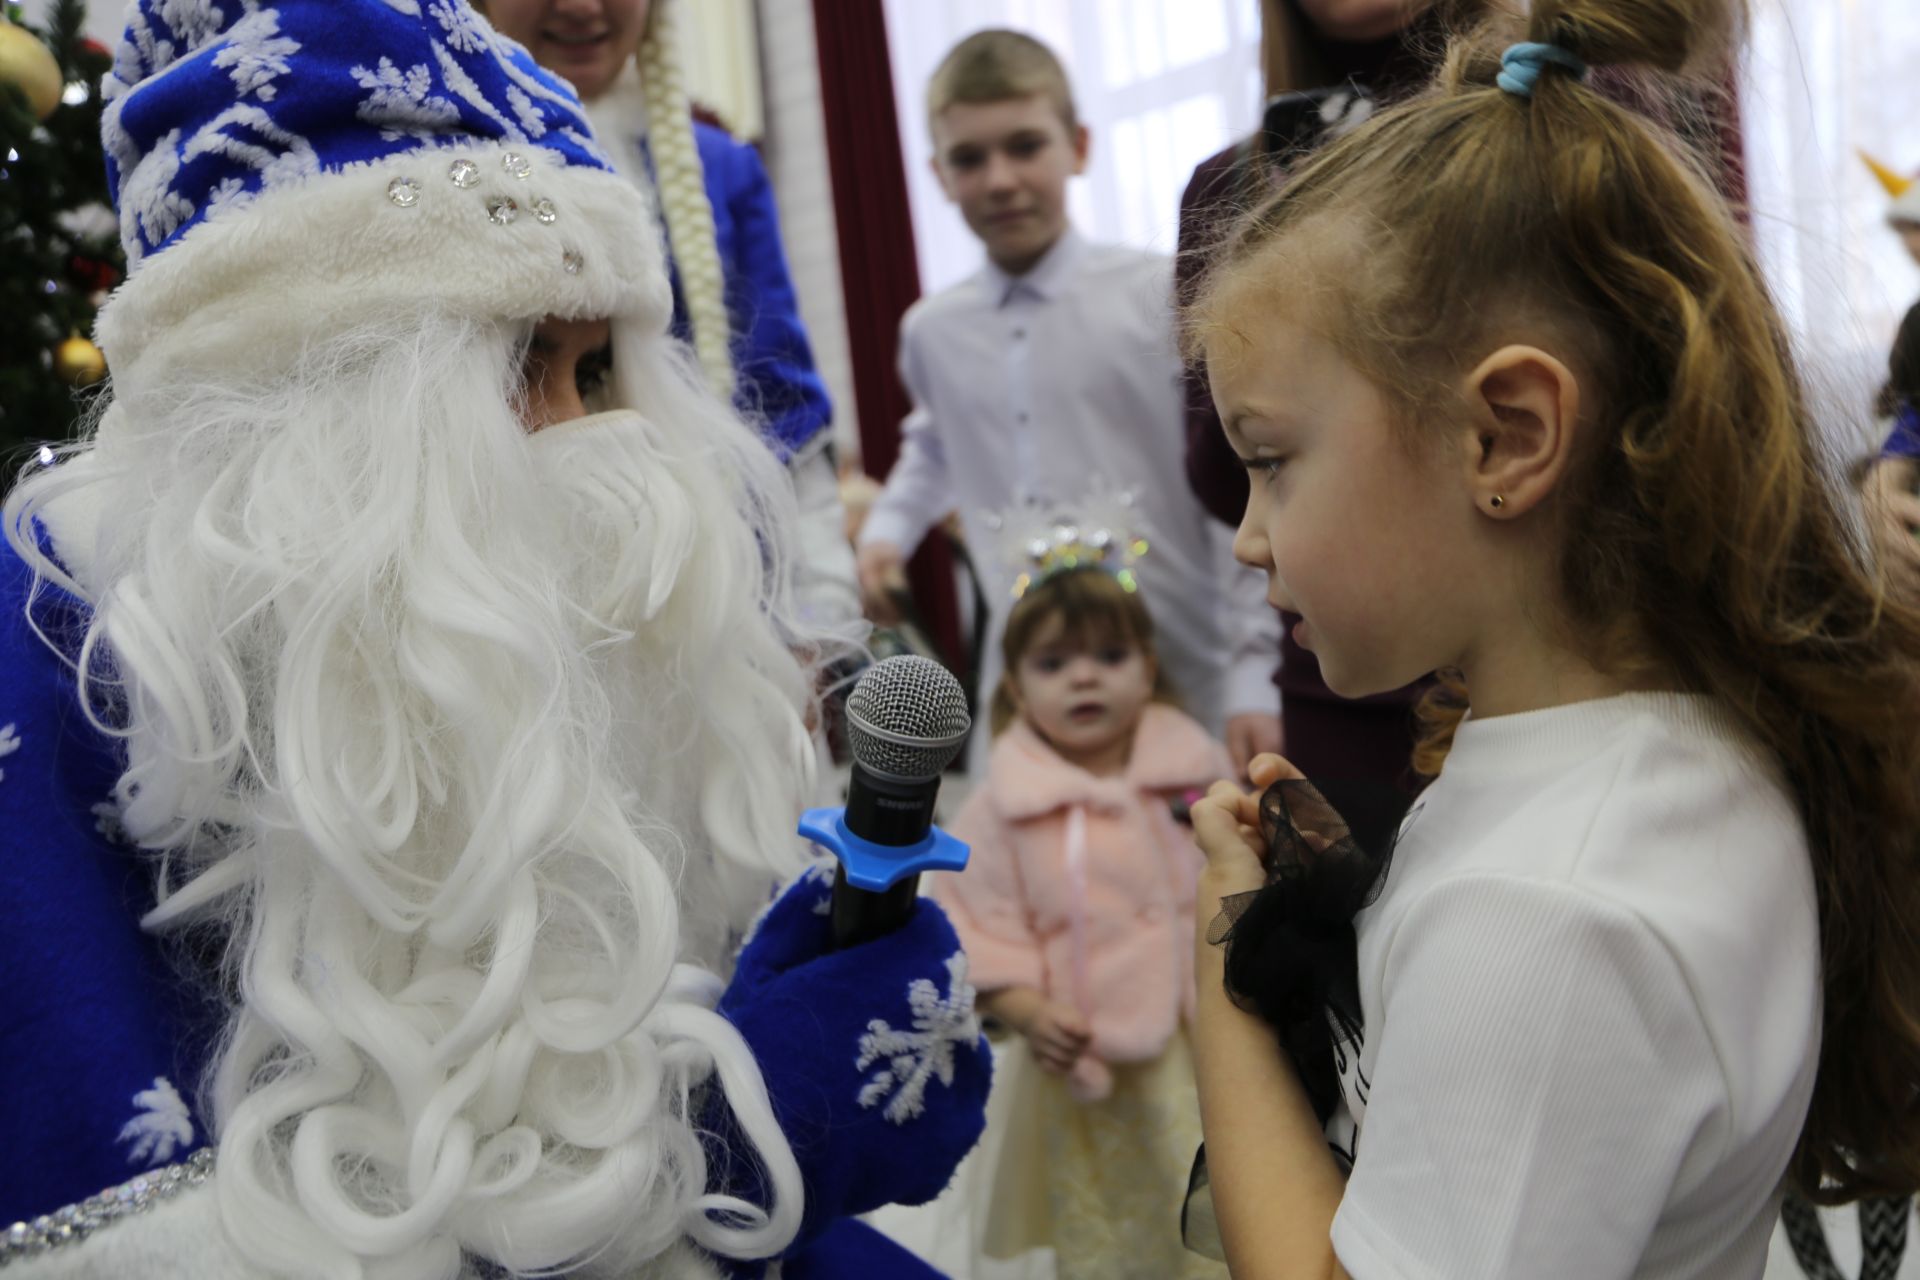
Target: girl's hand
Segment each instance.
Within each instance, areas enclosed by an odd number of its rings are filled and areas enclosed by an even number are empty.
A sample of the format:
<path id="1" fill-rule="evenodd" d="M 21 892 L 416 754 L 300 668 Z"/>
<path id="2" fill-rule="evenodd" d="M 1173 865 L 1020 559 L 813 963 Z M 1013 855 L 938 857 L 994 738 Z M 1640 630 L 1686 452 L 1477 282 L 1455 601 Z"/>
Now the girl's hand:
<path id="1" fill-rule="evenodd" d="M 1027 1039 L 1040 1066 L 1051 1074 L 1065 1075 L 1085 1050 L 1090 1040 L 1090 1030 L 1076 1009 L 1056 1002 L 1047 1001 L 1034 1010 L 1020 1030 Z"/>
<path id="2" fill-rule="evenodd" d="M 1259 792 L 1285 778 L 1305 778 L 1301 772 L 1282 757 L 1268 753 L 1254 757 L 1248 771 L 1256 790 L 1250 793 L 1227 781 L 1216 782 L 1206 797 L 1191 808 L 1196 841 L 1206 858 L 1201 898 L 1213 901 L 1200 903 L 1203 919 L 1210 919 L 1216 910 L 1218 898 L 1264 886 L 1266 846 L 1260 833 Z"/>

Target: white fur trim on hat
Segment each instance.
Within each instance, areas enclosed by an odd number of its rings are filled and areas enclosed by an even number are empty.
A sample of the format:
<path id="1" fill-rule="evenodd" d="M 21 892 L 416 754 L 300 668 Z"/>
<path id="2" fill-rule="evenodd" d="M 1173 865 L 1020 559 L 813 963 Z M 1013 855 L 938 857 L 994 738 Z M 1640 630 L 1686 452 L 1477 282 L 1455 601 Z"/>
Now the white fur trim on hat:
<path id="1" fill-rule="evenodd" d="M 664 332 L 671 315 L 670 289 L 646 197 L 615 173 L 559 163 L 539 147 L 468 143 L 361 164 L 272 190 L 196 225 L 165 251 L 142 262 L 107 302 L 98 319 L 97 340 L 118 372 L 159 349 L 227 349 L 231 341 L 258 346 L 352 325 L 378 313 L 434 311 L 491 319 L 608 318 Z"/>

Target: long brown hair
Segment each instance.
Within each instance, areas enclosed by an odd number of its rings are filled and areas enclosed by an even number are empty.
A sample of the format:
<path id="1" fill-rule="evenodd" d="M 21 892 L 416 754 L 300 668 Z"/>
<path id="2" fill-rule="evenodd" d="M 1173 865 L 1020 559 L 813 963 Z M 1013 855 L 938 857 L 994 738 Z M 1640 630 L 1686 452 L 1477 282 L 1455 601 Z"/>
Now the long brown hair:
<path id="1" fill-rule="evenodd" d="M 1818 892 L 1825 989 L 1824 1036 L 1814 1099 L 1790 1170 L 1803 1193 L 1829 1203 L 1920 1188 L 1920 874 L 1920 615 L 1910 583 L 1891 590 L 1814 420 L 1770 297 L 1728 210 L 1676 137 L 1550 66 L 1528 99 L 1494 88 L 1501 50 L 1516 37 L 1554 44 L 1597 66 L 1677 72 L 1725 45 L 1729 0 L 1536 0 L 1527 26 L 1500 19 L 1453 49 L 1437 86 L 1325 150 L 1240 228 L 1189 313 L 1189 339 L 1216 340 L 1277 285 L 1297 299 L 1307 278 L 1314 322 L 1387 394 L 1410 441 L 1458 402 L 1457 382 L 1484 352 L 1517 332 L 1573 352 L 1598 395 L 1588 442 L 1562 485 L 1558 576 L 1570 641 L 1606 670 L 1653 676 L 1717 697 L 1777 756 L 1803 819 Z M 1464 707 L 1436 708 L 1428 747 L 1437 757 Z"/>

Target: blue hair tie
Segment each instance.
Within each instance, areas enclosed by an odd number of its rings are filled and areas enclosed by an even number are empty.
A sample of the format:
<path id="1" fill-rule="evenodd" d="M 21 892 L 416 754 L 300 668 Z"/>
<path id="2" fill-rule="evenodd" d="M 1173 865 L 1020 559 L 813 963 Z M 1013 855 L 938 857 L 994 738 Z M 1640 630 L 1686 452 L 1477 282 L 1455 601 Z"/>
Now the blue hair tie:
<path id="1" fill-rule="evenodd" d="M 1576 77 L 1584 77 L 1588 70 L 1587 64 L 1571 51 L 1553 44 L 1521 42 L 1510 46 L 1504 53 L 1497 83 L 1501 89 L 1524 98 L 1530 98 L 1543 71 L 1549 64 L 1559 66 Z"/>

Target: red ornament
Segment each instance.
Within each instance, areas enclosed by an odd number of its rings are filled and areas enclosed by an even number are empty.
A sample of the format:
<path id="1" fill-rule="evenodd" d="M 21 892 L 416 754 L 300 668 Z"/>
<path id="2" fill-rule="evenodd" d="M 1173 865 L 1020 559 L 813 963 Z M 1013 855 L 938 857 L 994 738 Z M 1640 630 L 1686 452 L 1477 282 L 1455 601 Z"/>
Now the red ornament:
<path id="1" fill-rule="evenodd" d="M 69 275 L 82 292 L 93 293 L 112 290 L 120 280 L 120 274 L 110 262 L 75 253 L 69 260 Z"/>

